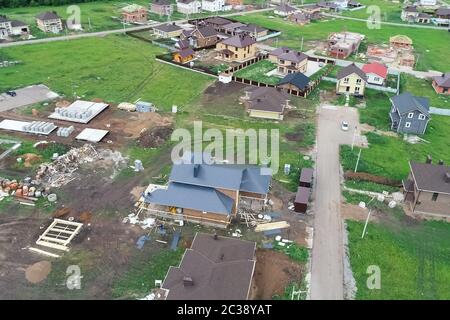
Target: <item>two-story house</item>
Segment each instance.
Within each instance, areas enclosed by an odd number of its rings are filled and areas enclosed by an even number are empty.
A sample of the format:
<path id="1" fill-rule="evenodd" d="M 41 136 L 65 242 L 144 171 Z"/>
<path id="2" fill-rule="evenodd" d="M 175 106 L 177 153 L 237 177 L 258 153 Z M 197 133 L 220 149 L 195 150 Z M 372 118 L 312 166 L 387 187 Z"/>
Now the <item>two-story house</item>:
<path id="1" fill-rule="evenodd" d="M 11 20 L 6 17 L 7 16 L 0 15 L 0 39 L 5 39 L 11 36 L 19 36 L 23 34 L 28 34 L 29 32 L 29 27 L 27 24 L 17 20 Z"/>
<path id="2" fill-rule="evenodd" d="M 147 211 L 151 214 L 177 220 L 185 220 L 220 227 L 227 227 L 230 223 L 232 218 L 236 217 L 241 198 L 259 202 L 267 200 L 271 178 L 261 167 L 246 165 L 228 165 L 199 163 L 189 163 L 173 164 L 168 184 L 163 188 L 148 188 L 144 194 Z"/>
<path id="3" fill-rule="evenodd" d="M 418 10 L 416 6 L 407 6 L 402 10 L 401 15 L 401 19 L 402 21 L 411 22 L 415 22 L 418 17 L 420 12 Z"/>
<path id="4" fill-rule="evenodd" d="M 151 4 L 150 5 L 150 11 L 161 16 L 171 16 L 173 13 L 173 6 L 170 0 L 153 0 Z"/>
<path id="5" fill-rule="evenodd" d="M 256 41 L 254 38 L 247 35 L 237 35 L 216 43 L 216 49 L 219 53 L 219 59 L 227 61 L 244 62 L 255 57 L 257 53 Z"/>
<path id="6" fill-rule="evenodd" d="M 219 40 L 218 33 L 212 26 L 206 25 L 208 26 L 198 27 L 192 30 L 184 30 L 180 36 L 181 40 L 185 40 L 189 42 L 189 46 L 196 48 L 202 48 L 215 45 Z"/>
<path id="7" fill-rule="evenodd" d="M 145 23 L 147 22 L 148 12 L 147 14 L 147 9 L 142 6 L 134 4 L 126 6 L 122 9 L 122 21 L 126 23 Z"/>
<path id="8" fill-rule="evenodd" d="M 308 60 L 308 56 L 301 52 L 284 47 L 281 47 L 274 50 L 269 53 L 269 61 L 273 62 L 273 63 L 277 64 L 277 69 L 279 73 L 284 74 L 299 72 L 305 73 L 307 69 Z"/>
<path id="9" fill-rule="evenodd" d="M 436 93 L 441 94 L 450 95 L 450 72 L 446 72 L 448 73 L 444 73 L 440 76 L 437 76 L 433 77 L 432 85 L 436 92 Z"/>
<path id="10" fill-rule="evenodd" d="M 367 82 L 367 78 L 365 73 L 353 63 L 343 68 L 338 72 L 337 76 L 336 93 L 339 94 L 345 94 L 357 96 L 363 96 L 365 88 Z"/>
<path id="11" fill-rule="evenodd" d="M 296 12 L 297 10 L 297 9 L 285 3 L 283 3 L 274 8 L 274 14 L 281 16 L 286 17 Z"/>
<path id="12" fill-rule="evenodd" d="M 58 33 L 63 30 L 63 26 L 61 18 L 55 13 L 57 12 L 45 12 L 40 14 L 36 17 L 37 27 L 44 32 L 47 32 Z"/>
<path id="13" fill-rule="evenodd" d="M 410 172 L 406 180 L 403 180 L 404 198 L 405 204 L 409 205 L 409 209 L 415 214 L 436 216 L 450 218 L 450 166 L 446 166 L 441 159 L 438 164 L 432 164 L 432 158 L 428 156 L 425 164 L 413 161 L 409 161 Z"/>
<path id="14" fill-rule="evenodd" d="M 405 92 L 390 99 L 392 106 L 390 112 L 391 126 L 391 130 L 401 133 L 416 134 L 424 134 L 430 119 L 429 106 L 429 98 L 413 96 L 410 92 Z"/>
<path id="15" fill-rule="evenodd" d="M 225 0 L 202 0 L 202 10 L 206 11 L 211 12 L 228 11 L 232 9 L 232 6 L 230 5 L 225 4 Z"/>
<path id="16" fill-rule="evenodd" d="M 196 14 L 201 12 L 201 9 L 202 5 L 200 0 L 177 0 L 176 4 L 177 6 L 177 11 L 184 14 Z"/>

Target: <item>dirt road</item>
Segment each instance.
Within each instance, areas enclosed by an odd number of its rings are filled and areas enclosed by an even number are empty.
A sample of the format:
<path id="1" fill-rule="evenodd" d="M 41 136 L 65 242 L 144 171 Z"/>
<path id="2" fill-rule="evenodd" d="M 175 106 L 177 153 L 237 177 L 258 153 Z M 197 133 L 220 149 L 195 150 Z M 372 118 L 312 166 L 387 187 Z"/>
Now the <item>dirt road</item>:
<path id="1" fill-rule="evenodd" d="M 145 30 L 149 28 L 164 24 L 165 23 L 159 22 L 155 22 L 150 24 L 142 26 L 133 27 L 108 30 L 97 32 L 92 32 L 61 36 L 45 38 L 28 40 L 20 41 L 8 42 L 0 44 L 0 48 L 5 47 L 19 46 L 22 45 L 44 43 L 58 41 L 79 39 L 89 37 L 103 37 L 112 34 L 118 34 L 132 31 L 136 31 Z M 273 10 L 273 8 L 265 8 L 261 9 L 258 9 L 246 11 L 236 12 L 226 14 L 222 14 L 219 16 L 226 17 L 230 17 L 262 12 Z M 185 19 L 179 19 L 181 20 L 171 21 L 174 23 L 184 23 L 188 21 Z"/>
<path id="2" fill-rule="evenodd" d="M 314 239 L 312 254 L 311 287 L 310 298 L 314 300 L 338 300 L 343 299 L 343 231 L 342 218 L 340 212 L 340 179 L 339 144 L 352 144 L 354 128 L 359 122 L 357 110 L 353 108 L 322 106 L 319 111 L 317 145 L 315 204 Z M 341 131 L 341 121 L 347 121 L 350 128 L 348 132 Z"/>

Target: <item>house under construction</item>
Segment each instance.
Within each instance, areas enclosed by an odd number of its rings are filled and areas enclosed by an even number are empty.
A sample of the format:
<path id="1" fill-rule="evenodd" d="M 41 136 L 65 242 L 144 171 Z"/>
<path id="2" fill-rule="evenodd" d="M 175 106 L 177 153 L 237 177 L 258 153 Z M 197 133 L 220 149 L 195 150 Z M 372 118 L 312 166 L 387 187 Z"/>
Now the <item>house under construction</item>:
<path id="1" fill-rule="evenodd" d="M 231 220 L 237 216 L 239 203 L 242 198 L 253 201 L 266 202 L 272 176 L 263 174 L 261 168 L 257 166 L 182 163 L 173 165 L 167 186 L 151 187 L 145 191 L 141 205 L 141 209 L 156 217 L 195 222 L 213 226 L 225 228 L 230 224 Z"/>

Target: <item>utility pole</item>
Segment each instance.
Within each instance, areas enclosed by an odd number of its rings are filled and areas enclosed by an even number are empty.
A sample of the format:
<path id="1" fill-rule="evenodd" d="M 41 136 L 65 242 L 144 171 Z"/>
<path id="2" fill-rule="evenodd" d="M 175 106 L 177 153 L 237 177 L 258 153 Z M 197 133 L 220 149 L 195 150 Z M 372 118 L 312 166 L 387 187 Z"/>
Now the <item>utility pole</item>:
<path id="1" fill-rule="evenodd" d="M 303 51 L 303 46 L 304 38 L 302 35 L 301 40 L 301 46 L 300 51 Z"/>
<path id="2" fill-rule="evenodd" d="M 365 223 L 361 237 L 363 239 L 365 235 L 367 226 L 368 224 L 371 212 L 371 209 L 370 209 Z"/>
<path id="3" fill-rule="evenodd" d="M 89 30 L 92 30 L 91 21 L 90 17 L 88 17 L 88 20 Z"/>
<path id="4" fill-rule="evenodd" d="M 357 127 L 356 125 L 353 133 L 353 135 L 351 149 L 353 151 L 355 140 Z"/>
<path id="5" fill-rule="evenodd" d="M 360 149 L 359 152 L 356 164 L 354 171 L 356 174 L 357 169 L 360 159 L 362 149 Z"/>

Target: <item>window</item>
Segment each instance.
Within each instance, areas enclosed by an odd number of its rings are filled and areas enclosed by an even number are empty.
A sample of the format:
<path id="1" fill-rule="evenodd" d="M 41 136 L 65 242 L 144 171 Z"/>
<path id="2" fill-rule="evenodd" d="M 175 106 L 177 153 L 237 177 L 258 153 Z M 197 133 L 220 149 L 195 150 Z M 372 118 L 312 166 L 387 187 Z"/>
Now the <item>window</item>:
<path id="1" fill-rule="evenodd" d="M 280 63 L 283 64 L 285 63 L 285 61 L 281 59 L 280 58 Z"/>
<path id="2" fill-rule="evenodd" d="M 438 195 L 438 193 L 433 193 L 432 197 L 432 201 L 437 201 Z"/>
<path id="3" fill-rule="evenodd" d="M 377 82 L 381 79 L 378 77 L 374 77 L 374 81 Z"/>
<path id="4" fill-rule="evenodd" d="M 405 124 L 405 128 L 410 128 L 411 124 L 411 122 L 406 122 Z"/>
<path id="5" fill-rule="evenodd" d="M 361 81 L 361 79 L 357 79 L 356 82 L 356 84 L 361 84 L 362 79 Z"/>
<path id="6" fill-rule="evenodd" d="M 425 115 L 424 114 L 420 114 L 418 118 L 420 120 L 425 120 Z"/>
<path id="7" fill-rule="evenodd" d="M 348 83 L 349 82 L 349 78 L 344 78 L 344 83 Z"/>
<path id="8" fill-rule="evenodd" d="M 359 93 L 360 87 L 355 87 L 355 93 Z"/>
<path id="9" fill-rule="evenodd" d="M 408 118 L 413 118 L 414 114 L 415 113 L 410 112 L 409 114 L 408 112 Z"/>

